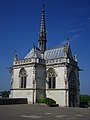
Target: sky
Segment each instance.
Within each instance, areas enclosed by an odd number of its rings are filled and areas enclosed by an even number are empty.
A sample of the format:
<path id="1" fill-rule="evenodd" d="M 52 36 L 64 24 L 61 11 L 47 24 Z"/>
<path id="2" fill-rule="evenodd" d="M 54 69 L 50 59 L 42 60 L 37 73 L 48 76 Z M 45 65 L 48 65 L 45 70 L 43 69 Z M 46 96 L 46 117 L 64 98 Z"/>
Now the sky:
<path id="1" fill-rule="evenodd" d="M 0 0 L 0 91 L 9 90 L 10 90 L 10 75 L 9 70 L 8 68 L 12 66 L 13 62 L 14 50 L 16 50 L 19 59 L 23 59 L 31 48 L 32 48 L 34 42 L 37 47 L 38 39 L 38 35 L 40 27 L 41 15 L 42 5 L 44 2 L 45 8 L 45 17 L 47 36 L 47 48 L 49 48 L 60 45 L 65 43 L 68 37 L 70 42 L 73 56 L 75 52 L 76 52 L 78 60 L 78 64 L 81 70 L 82 68 L 83 70 L 84 71 L 80 71 L 80 76 L 79 74 L 80 80 L 80 93 L 82 94 L 86 94 L 90 95 L 90 0 Z"/>

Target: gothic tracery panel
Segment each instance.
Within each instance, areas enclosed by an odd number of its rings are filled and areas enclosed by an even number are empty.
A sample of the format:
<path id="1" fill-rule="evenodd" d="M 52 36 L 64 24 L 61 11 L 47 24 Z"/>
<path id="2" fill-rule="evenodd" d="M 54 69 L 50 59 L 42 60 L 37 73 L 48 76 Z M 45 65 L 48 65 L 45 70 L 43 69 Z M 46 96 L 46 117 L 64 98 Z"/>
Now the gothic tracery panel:
<path id="1" fill-rule="evenodd" d="M 48 73 L 47 71 L 48 83 L 48 88 L 51 89 L 55 89 L 56 87 L 56 74 L 54 69 L 53 68 L 49 68 Z"/>
<path id="2" fill-rule="evenodd" d="M 19 73 L 20 81 L 20 88 L 26 88 L 27 75 L 25 69 L 23 68 L 22 67 Z"/>

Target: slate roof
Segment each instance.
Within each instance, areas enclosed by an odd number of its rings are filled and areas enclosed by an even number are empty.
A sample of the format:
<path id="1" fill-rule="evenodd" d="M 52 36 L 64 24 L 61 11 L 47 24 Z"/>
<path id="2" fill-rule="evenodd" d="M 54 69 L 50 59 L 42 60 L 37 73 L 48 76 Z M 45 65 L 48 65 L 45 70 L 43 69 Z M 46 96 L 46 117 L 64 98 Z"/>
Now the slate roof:
<path id="1" fill-rule="evenodd" d="M 70 48 L 71 47 L 67 44 L 64 45 L 56 48 L 48 49 L 46 50 L 44 54 L 44 59 L 47 60 L 52 59 L 56 59 L 65 57 L 65 52 L 67 55 L 67 57 L 72 58 L 72 54 Z M 39 48 L 35 47 L 36 48 L 32 48 L 30 52 L 28 53 L 24 59 L 29 58 L 35 57 L 38 58 L 42 58 L 41 52 L 40 52 Z"/>
<path id="2" fill-rule="evenodd" d="M 58 47 L 60 48 L 56 48 L 50 49 L 45 51 L 44 56 L 45 61 L 46 60 L 58 58 L 64 57 L 64 47 Z"/>
<path id="3" fill-rule="evenodd" d="M 26 55 L 24 59 L 29 58 L 34 58 L 32 57 L 41 58 L 41 53 L 39 49 L 35 47 L 36 48 L 32 48 L 28 54 Z"/>

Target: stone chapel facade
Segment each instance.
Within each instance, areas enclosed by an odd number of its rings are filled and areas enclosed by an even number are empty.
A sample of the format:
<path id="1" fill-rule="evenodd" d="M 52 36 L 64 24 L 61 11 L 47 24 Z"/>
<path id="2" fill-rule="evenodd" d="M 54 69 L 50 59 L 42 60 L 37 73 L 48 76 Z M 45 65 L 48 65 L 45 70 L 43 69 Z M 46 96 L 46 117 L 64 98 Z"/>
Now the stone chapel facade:
<path id="1" fill-rule="evenodd" d="M 46 42 L 47 44 L 46 35 L 45 18 L 45 14 L 44 5 L 42 9 L 42 14 L 41 23 L 38 41 L 38 46 L 37 48 L 34 44 L 30 52 L 22 59 L 18 59 L 15 51 L 14 55 L 14 59 L 12 67 L 11 83 L 10 98 L 26 98 L 28 99 L 28 103 L 32 104 L 37 103 L 41 100 L 40 99 L 47 97 L 54 99 L 58 105 L 59 104 L 61 106 L 78 106 L 79 104 L 79 95 L 80 91 L 79 76 L 79 70 L 77 58 L 75 53 L 74 57 L 73 58 L 72 54 L 69 42 L 68 42 L 62 46 L 56 48 L 50 49 L 46 49 Z"/>

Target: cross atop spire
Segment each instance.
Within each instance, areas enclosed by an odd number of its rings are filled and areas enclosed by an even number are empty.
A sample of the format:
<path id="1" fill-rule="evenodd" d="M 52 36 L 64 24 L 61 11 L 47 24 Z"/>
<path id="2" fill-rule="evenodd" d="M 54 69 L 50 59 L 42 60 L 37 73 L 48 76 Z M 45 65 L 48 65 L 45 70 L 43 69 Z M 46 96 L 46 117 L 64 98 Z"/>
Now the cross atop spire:
<path id="1" fill-rule="evenodd" d="M 38 46 L 41 51 L 41 53 L 44 53 L 46 49 L 46 33 L 45 20 L 45 14 L 44 5 L 43 3 L 42 9 L 42 13 L 41 22 L 39 35 L 38 42 Z"/>
<path id="2" fill-rule="evenodd" d="M 42 6 L 42 10 L 44 10 L 44 3 Z"/>

